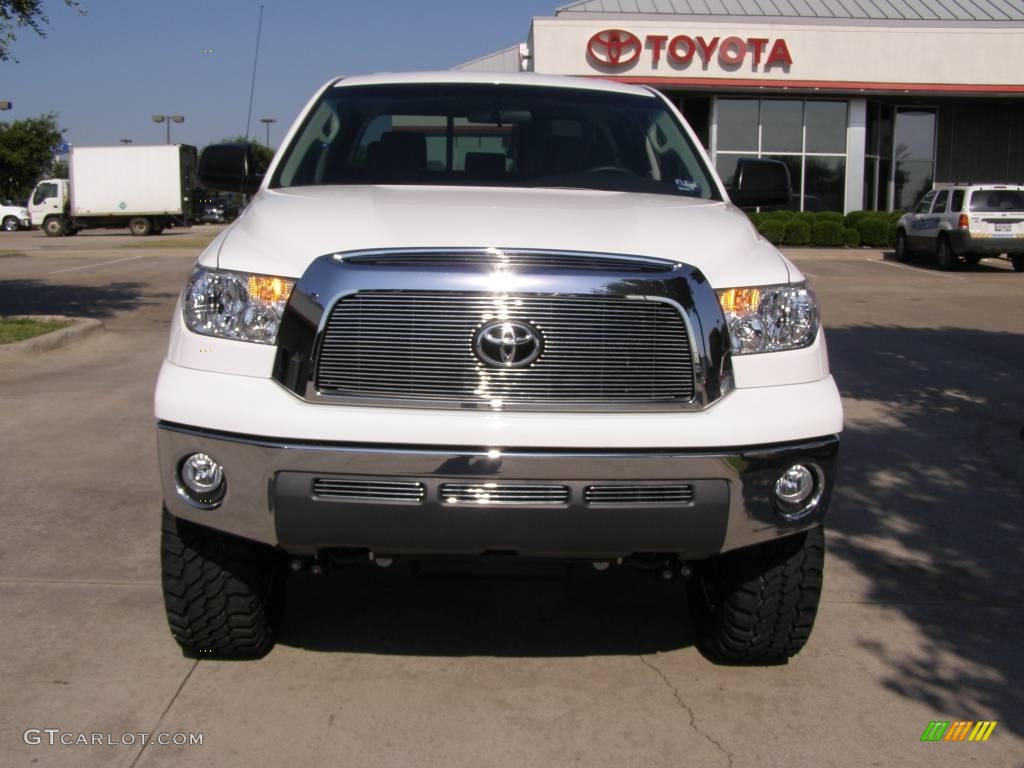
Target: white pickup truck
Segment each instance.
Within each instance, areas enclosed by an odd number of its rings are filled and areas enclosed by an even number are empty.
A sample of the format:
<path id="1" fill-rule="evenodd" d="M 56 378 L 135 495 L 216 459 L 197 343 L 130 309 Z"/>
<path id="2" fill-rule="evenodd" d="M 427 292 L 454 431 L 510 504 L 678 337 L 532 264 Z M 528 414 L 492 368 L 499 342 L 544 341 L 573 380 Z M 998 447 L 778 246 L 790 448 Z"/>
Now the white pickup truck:
<path id="1" fill-rule="evenodd" d="M 256 195 L 245 212 L 202 253 L 178 303 L 155 397 L 163 509 L 162 556 L 165 603 L 173 635 L 187 655 L 257 657 L 271 649 L 284 574 L 373 562 L 386 567 L 396 559 L 516 557 L 575 561 L 601 570 L 621 564 L 650 568 L 662 578 L 686 578 L 699 649 L 716 662 L 744 664 L 777 663 L 800 651 L 809 636 L 820 596 L 824 553 L 822 526 L 833 488 L 843 410 L 829 367 L 816 297 L 799 270 L 756 232 L 739 206 L 780 204 L 790 197 L 786 167 L 769 161 L 742 161 L 728 192 L 678 110 L 657 91 L 602 81 L 522 75 L 418 74 L 332 79 L 308 103 L 264 177 L 251 176 L 248 147 L 222 144 L 205 150 L 198 175 L 205 186 Z"/>

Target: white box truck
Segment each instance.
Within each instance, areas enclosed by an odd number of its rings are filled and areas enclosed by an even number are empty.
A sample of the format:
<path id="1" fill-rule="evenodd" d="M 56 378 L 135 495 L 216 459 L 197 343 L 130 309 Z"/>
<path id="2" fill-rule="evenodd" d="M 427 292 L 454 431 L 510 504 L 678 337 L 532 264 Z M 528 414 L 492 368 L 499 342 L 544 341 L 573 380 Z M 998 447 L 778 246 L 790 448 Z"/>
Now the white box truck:
<path id="1" fill-rule="evenodd" d="M 132 234 L 140 236 L 159 233 L 170 224 L 188 226 L 196 164 L 196 148 L 186 145 L 119 145 L 98 147 L 72 147 L 69 156 L 69 179 L 44 179 L 36 185 L 29 205 L 32 227 L 41 227 L 48 236 L 74 235 L 82 229 L 128 227 Z"/>

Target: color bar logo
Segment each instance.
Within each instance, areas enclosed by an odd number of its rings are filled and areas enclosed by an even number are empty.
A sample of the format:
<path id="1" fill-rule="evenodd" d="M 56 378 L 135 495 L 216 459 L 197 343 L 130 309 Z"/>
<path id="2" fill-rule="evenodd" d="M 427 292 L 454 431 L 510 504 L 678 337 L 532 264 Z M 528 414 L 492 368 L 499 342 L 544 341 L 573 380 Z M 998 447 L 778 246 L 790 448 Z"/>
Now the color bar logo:
<path id="1" fill-rule="evenodd" d="M 979 742 L 988 741 L 998 721 L 930 721 L 919 741 L 926 742 L 949 741 L 972 741 Z"/>

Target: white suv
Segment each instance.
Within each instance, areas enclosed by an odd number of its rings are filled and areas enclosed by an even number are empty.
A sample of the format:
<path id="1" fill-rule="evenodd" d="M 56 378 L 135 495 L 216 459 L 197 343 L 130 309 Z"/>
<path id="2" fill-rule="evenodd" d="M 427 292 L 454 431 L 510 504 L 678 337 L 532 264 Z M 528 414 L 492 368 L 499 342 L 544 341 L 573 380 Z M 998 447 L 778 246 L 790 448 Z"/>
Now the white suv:
<path id="1" fill-rule="evenodd" d="M 283 569 L 314 574 L 363 562 L 385 567 L 404 559 L 507 557 L 565 559 L 603 570 L 621 564 L 644 568 L 665 579 L 688 577 L 699 646 L 710 658 L 729 663 L 774 663 L 799 652 L 809 636 L 820 596 L 824 553 L 823 522 L 834 485 L 843 408 L 829 366 L 817 301 L 800 270 L 757 233 L 738 205 L 783 204 L 789 200 L 789 175 L 781 162 L 743 161 L 728 194 L 679 111 L 658 91 L 597 80 L 518 75 L 442 73 L 358 77 L 327 82 L 292 127 L 265 176 L 251 176 L 247 147 L 221 144 L 204 151 L 198 174 L 206 187 L 256 194 L 244 212 L 202 253 L 178 303 L 155 396 L 163 511 L 163 589 L 171 631 L 187 655 L 253 657 L 271 648 Z"/>
<path id="2" fill-rule="evenodd" d="M 916 252 L 934 254 L 939 266 L 945 269 L 954 269 L 961 259 L 975 265 L 982 257 L 1008 255 L 1016 272 L 1024 271 L 1024 186 L 984 184 L 944 186 L 925 194 L 914 210 L 904 215 L 897 224 L 896 257 L 903 262 Z"/>

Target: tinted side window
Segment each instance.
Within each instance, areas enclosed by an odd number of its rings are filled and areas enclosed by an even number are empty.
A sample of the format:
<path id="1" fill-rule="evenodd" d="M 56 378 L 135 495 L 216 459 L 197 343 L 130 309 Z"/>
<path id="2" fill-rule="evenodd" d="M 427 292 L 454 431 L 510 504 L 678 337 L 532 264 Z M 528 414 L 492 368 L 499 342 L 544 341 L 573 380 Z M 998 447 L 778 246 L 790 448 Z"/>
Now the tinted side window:
<path id="1" fill-rule="evenodd" d="M 946 205 L 949 195 L 948 190 L 944 190 L 939 192 L 935 199 L 932 209 L 932 213 L 945 213 Z"/>
<path id="2" fill-rule="evenodd" d="M 33 198 L 33 204 L 41 204 L 44 200 L 57 196 L 57 185 L 52 183 L 48 183 L 39 185 Z"/>
<path id="3" fill-rule="evenodd" d="M 914 211 L 916 213 L 926 213 L 930 212 L 931 204 L 936 194 L 933 190 L 932 192 L 927 193 L 918 204 Z"/>
<path id="4" fill-rule="evenodd" d="M 950 208 L 951 212 L 961 212 L 963 209 L 965 190 L 955 190 L 952 194 L 952 200 Z"/>

